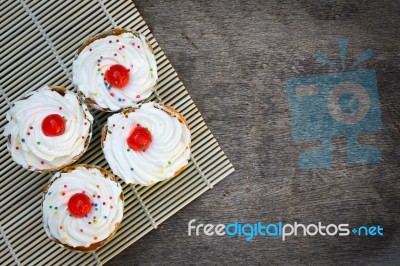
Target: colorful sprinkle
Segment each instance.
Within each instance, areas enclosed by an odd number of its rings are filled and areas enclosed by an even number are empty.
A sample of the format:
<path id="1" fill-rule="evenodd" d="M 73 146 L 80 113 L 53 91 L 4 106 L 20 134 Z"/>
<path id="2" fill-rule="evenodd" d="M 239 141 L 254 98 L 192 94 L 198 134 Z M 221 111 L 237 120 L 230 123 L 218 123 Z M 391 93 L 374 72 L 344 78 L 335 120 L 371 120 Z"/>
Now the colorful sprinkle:
<path id="1" fill-rule="evenodd" d="M 19 147 L 17 145 L 16 150 L 19 150 Z"/>
<path id="2" fill-rule="evenodd" d="M 119 39 L 117 39 L 116 42 L 119 42 Z"/>
<path id="3" fill-rule="evenodd" d="M 106 205 L 106 202 L 101 203 L 104 205 Z"/>
<path id="4" fill-rule="evenodd" d="M 52 193 L 53 192 L 48 192 L 48 195 L 51 195 Z"/>
<path id="5" fill-rule="evenodd" d="M 140 95 L 136 95 L 136 98 L 140 98 Z"/>
<path id="6" fill-rule="evenodd" d="M 93 205 L 97 207 L 99 205 L 96 203 Z"/>
<path id="7" fill-rule="evenodd" d="M 109 43 L 112 43 L 111 39 L 110 41 L 109 39 Z"/>
<path id="8" fill-rule="evenodd" d="M 123 100 L 120 98 L 118 98 L 118 101 L 121 102 Z"/>
<path id="9" fill-rule="evenodd" d="M 110 196 L 109 199 L 112 199 L 112 196 Z"/>
<path id="10" fill-rule="evenodd" d="M 25 142 L 25 139 L 23 138 L 20 140 L 23 142 Z"/>
<path id="11" fill-rule="evenodd" d="M 117 53 L 114 53 L 114 56 L 117 56 Z"/>
<path id="12" fill-rule="evenodd" d="M 100 63 L 101 61 L 101 59 L 98 59 L 97 62 Z"/>
<path id="13" fill-rule="evenodd" d="M 31 125 L 30 127 L 31 131 L 33 128 Z"/>
<path id="14" fill-rule="evenodd" d="M 90 220 L 88 223 L 89 224 L 91 224 Z"/>
<path id="15" fill-rule="evenodd" d="M 97 198 L 100 198 L 100 195 L 97 195 Z"/>
<path id="16" fill-rule="evenodd" d="M 44 163 L 44 161 L 39 162 L 43 165 Z"/>
<path id="17" fill-rule="evenodd" d="M 134 168 L 132 167 L 129 169 L 132 171 L 134 171 Z"/>
<path id="18" fill-rule="evenodd" d="M 113 206 L 111 204 L 110 208 L 113 209 Z"/>
<path id="19" fill-rule="evenodd" d="M 61 192 L 61 195 L 64 196 L 65 194 L 65 192 Z"/>
<path id="20" fill-rule="evenodd" d="M 171 161 L 168 161 L 168 164 L 171 164 Z"/>
<path id="21" fill-rule="evenodd" d="M 57 208 L 59 207 L 54 207 L 55 210 L 59 209 Z"/>
<path id="22" fill-rule="evenodd" d="M 68 185 L 64 184 L 64 188 L 67 188 L 67 186 Z"/>
<path id="23" fill-rule="evenodd" d="M 97 240 L 97 238 L 98 237 L 94 236 L 94 240 Z"/>
<path id="24" fill-rule="evenodd" d="M 66 241 L 68 240 L 68 237 L 66 237 L 62 238 Z"/>
<path id="25" fill-rule="evenodd" d="M 139 45 L 136 47 L 140 49 L 140 45 Z"/>
<path id="26" fill-rule="evenodd" d="M 58 215 L 58 212 L 56 211 L 54 211 L 54 215 Z"/>
<path id="27" fill-rule="evenodd" d="M 107 216 L 104 216 L 104 219 L 107 219 Z"/>
<path id="28" fill-rule="evenodd" d="M 130 149 L 128 147 L 127 152 L 130 152 Z"/>
<path id="29" fill-rule="evenodd" d="M 51 209 L 52 207 L 50 204 L 49 208 Z"/>
<path id="30" fill-rule="evenodd" d="M 28 137 L 30 134 L 30 132 L 27 132 Z"/>
<path id="31" fill-rule="evenodd" d="M 92 48 L 89 48 L 90 53 L 92 50 Z"/>
<path id="32" fill-rule="evenodd" d="M 100 187 L 97 183 L 96 187 L 99 188 Z"/>
<path id="33" fill-rule="evenodd" d="M 98 208 L 95 208 L 95 211 L 98 211 Z"/>
<path id="34" fill-rule="evenodd" d="M 81 227 L 80 232 L 83 232 L 83 229 Z"/>
<path id="35" fill-rule="evenodd" d="M 59 107 L 59 110 L 62 110 L 62 107 Z"/>
<path id="36" fill-rule="evenodd" d="M 63 228 L 63 226 L 60 226 L 60 230 L 64 229 Z"/>
<path id="37" fill-rule="evenodd" d="M 111 96 L 114 97 L 114 93 L 110 93 Z"/>
<path id="38" fill-rule="evenodd" d="M 42 143 L 39 141 L 36 143 L 39 145 Z"/>

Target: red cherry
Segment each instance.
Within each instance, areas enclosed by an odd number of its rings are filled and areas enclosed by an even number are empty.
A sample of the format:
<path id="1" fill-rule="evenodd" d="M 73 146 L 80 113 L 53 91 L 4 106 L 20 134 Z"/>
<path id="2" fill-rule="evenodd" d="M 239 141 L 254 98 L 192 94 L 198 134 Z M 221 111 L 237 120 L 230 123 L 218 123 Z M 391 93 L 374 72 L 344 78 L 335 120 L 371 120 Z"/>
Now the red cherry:
<path id="1" fill-rule="evenodd" d="M 68 202 L 68 210 L 74 217 L 78 217 L 79 218 L 83 217 L 91 211 L 92 204 L 90 199 L 86 194 L 82 193 L 77 193 L 73 195 L 72 195 Z"/>
<path id="2" fill-rule="evenodd" d="M 51 137 L 62 135 L 65 131 L 66 123 L 64 119 L 60 115 L 56 114 L 53 114 L 46 116 L 42 122 L 41 127 L 44 134 Z"/>
<path id="3" fill-rule="evenodd" d="M 136 126 L 132 131 L 127 139 L 128 146 L 133 150 L 136 151 L 146 151 L 149 146 L 152 140 L 152 138 L 151 134 L 149 130 L 141 126 Z"/>
<path id="4" fill-rule="evenodd" d="M 122 88 L 126 86 L 129 80 L 129 69 L 128 69 L 123 66 L 119 64 L 115 64 L 117 65 L 112 65 L 105 73 L 104 77 L 105 81 L 109 83 L 112 87 L 121 89 Z"/>

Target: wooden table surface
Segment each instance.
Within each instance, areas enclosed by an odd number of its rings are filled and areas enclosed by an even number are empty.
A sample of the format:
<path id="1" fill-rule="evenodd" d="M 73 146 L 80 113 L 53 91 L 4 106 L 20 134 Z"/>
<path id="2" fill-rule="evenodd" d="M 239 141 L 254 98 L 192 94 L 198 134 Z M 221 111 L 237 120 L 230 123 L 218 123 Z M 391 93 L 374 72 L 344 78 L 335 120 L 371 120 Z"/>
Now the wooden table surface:
<path id="1" fill-rule="evenodd" d="M 107 265 L 214 264 L 355 264 L 400 264 L 400 109 L 400 6 L 398 1 L 226 1 L 155 1 L 137 0 L 134 1 L 159 43 L 174 66 L 213 133 L 235 167 L 235 172 L 161 225 L 110 261 Z M 376 164 L 348 164 L 346 160 L 346 135 L 333 138 L 333 167 L 324 169 L 304 169 L 299 167 L 299 155 L 306 147 L 319 144 L 294 141 L 292 137 L 286 83 L 288 79 L 333 72 L 330 68 L 314 60 L 317 49 L 328 56 L 334 64 L 340 65 L 340 56 L 338 43 L 340 39 L 348 39 L 347 57 L 349 64 L 369 48 L 374 54 L 357 69 L 374 69 L 376 73 L 382 124 L 382 131 L 360 135 L 361 141 L 375 146 L 381 151 L 381 162 Z M 384 229 L 384 236 L 312 237 L 290 237 L 284 242 L 280 238 L 257 237 L 248 242 L 242 237 L 188 236 L 188 222 L 194 218 L 199 223 L 225 224 L 237 221 L 244 223 L 267 222 L 340 224 L 347 223 L 352 226 L 381 225 Z"/>

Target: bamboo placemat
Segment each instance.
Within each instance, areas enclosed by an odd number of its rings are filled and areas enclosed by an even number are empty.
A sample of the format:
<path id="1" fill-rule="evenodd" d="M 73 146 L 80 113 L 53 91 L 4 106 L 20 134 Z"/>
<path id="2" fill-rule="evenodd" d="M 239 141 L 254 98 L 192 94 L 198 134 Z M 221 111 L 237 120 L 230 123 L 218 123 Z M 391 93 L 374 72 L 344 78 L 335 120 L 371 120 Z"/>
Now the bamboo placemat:
<path id="1" fill-rule="evenodd" d="M 146 187 L 128 185 L 122 182 L 125 196 L 125 210 L 122 225 L 113 239 L 94 253 L 78 253 L 65 250 L 48 239 L 42 226 L 40 209 L 42 188 L 52 175 L 29 172 L 16 165 L 7 151 L 5 138 L 0 138 L 0 181 L 0 265 L 90 265 L 103 264 L 146 234 L 235 170 L 204 122 L 202 117 L 185 88 L 132 2 L 128 1 L 21 1 L 2 1 L 0 9 L 1 24 L 0 63 L 0 90 L 2 99 L 0 103 L 0 126 L 2 132 L 6 123 L 6 113 L 13 102 L 22 98 L 25 94 L 46 84 L 61 85 L 71 90 L 77 91 L 71 83 L 72 62 L 75 52 L 86 37 L 116 27 L 135 29 L 145 35 L 153 46 L 158 64 L 159 80 L 157 91 L 150 100 L 170 105 L 183 114 L 189 124 L 192 135 L 192 157 L 185 171 L 171 180 Z M 100 145 L 100 129 L 110 114 L 93 111 L 95 121 L 92 140 L 88 150 L 77 163 L 87 163 L 109 168 L 104 158 Z"/>

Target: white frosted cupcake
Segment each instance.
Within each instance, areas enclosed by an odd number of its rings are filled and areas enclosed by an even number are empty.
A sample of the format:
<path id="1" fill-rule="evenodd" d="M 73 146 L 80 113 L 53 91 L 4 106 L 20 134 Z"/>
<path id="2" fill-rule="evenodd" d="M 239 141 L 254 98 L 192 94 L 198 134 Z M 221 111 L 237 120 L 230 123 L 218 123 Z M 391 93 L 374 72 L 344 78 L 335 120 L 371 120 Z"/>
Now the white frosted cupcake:
<path id="1" fill-rule="evenodd" d="M 93 118 L 89 112 L 85 104 L 82 103 L 74 93 L 60 87 L 52 87 L 44 86 L 38 90 L 30 93 L 23 99 L 15 103 L 11 109 L 7 112 L 7 120 L 9 121 L 4 130 L 3 135 L 8 138 L 8 143 L 7 147 L 16 163 L 27 169 L 42 172 L 54 171 L 72 163 L 78 159 L 84 152 L 89 144 L 91 136 Z"/>
<path id="2" fill-rule="evenodd" d="M 190 147 L 191 141 L 190 132 L 187 124 L 182 115 L 170 107 L 150 102 L 142 105 L 140 109 L 135 109 L 115 114 L 109 117 L 102 133 L 102 146 L 105 157 L 113 172 L 121 178 L 127 183 L 138 184 L 146 186 L 175 176 L 181 172 L 188 163 L 190 156 Z"/>
<path id="3" fill-rule="evenodd" d="M 134 31 L 122 29 L 115 29 L 108 32 L 94 36 L 84 43 L 78 51 L 78 55 L 73 64 L 73 82 L 86 100 L 94 108 L 103 111 L 118 111 L 125 108 L 136 106 L 151 95 L 158 79 L 157 70 L 157 66 L 152 47 L 147 41 L 144 36 Z"/>
<path id="4" fill-rule="evenodd" d="M 122 189 L 115 176 L 109 172 L 96 166 L 86 165 L 77 165 L 67 167 L 60 172 L 56 173 L 45 188 L 43 193 L 42 212 L 42 219 L 45 231 L 50 238 L 57 243 L 68 249 L 87 252 L 95 250 L 106 243 L 116 232 L 123 218 L 123 194 Z"/>

